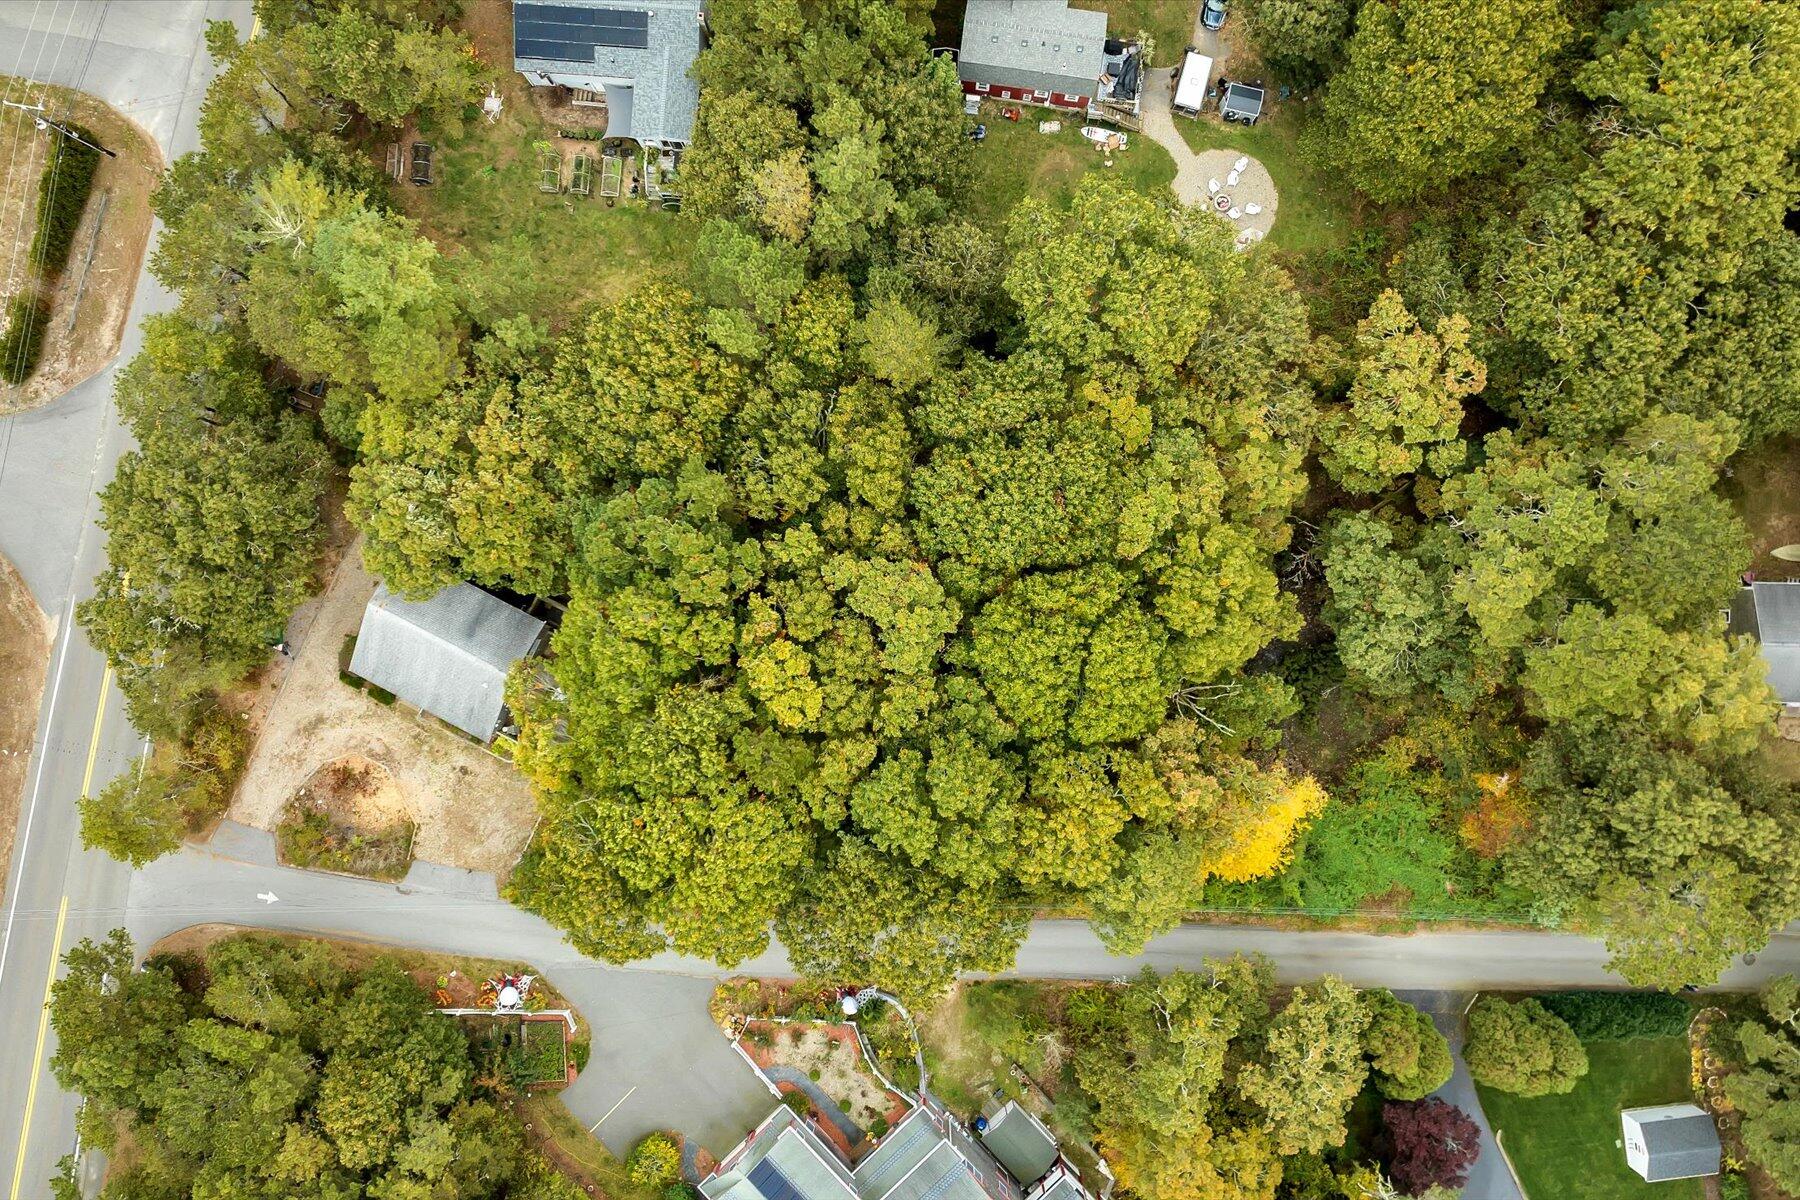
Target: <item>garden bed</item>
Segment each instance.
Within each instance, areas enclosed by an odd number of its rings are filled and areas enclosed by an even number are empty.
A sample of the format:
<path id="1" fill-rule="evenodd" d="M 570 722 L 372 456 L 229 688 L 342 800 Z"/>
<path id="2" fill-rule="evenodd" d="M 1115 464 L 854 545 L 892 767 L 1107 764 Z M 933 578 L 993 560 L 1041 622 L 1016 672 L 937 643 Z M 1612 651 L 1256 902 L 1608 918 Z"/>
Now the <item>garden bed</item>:
<path id="1" fill-rule="evenodd" d="M 554 1014 L 532 1015 L 503 1014 L 490 1016 L 458 1016 L 458 1020 L 482 1074 L 504 1079 L 522 1091 L 557 1090 L 572 1084 L 576 1073 L 575 1064 L 569 1052 L 569 1027 L 561 1016 Z"/>
<path id="2" fill-rule="evenodd" d="M 754 1063 L 780 1085 L 785 1082 L 804 1091 L 797 1078 L 782 1079 L 783 1074 L 805 1078 L 830 1097 L 855 1126 L 876 1137 L 900 1119 L 911 1106 L 905 1099 L 888 1090 L 866 1065 L 857 1029 L 850 1025 L 815 1022 L 779 1023 L 753 1020 L 746 1025 L 739 1043 Z"/>

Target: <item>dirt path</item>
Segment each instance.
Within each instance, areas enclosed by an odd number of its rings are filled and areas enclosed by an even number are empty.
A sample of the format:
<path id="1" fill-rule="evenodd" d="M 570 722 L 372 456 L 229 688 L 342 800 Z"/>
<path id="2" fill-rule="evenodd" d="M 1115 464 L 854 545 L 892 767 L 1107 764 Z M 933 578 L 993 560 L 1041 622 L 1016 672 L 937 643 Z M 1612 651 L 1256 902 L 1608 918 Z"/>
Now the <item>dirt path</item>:
<path id="1" fill-rule="evenodd" d="M 87 128 L 116 158 L 101 157 L 85 213 L 75 234 L 67 265 L 52 292 L 52 306 L 42 357 L 33 375 L 21 387 L 0 386 L 0 414 L 27 409 L 50 401 L 102 369 L 117 354 L 147 247 L 151 221 L 148 198 L 164 170 L 161 153 L 137 125 L 93 96 L 58 87 L 29 86 L 0 75 L 0 90 L 13 97 L 29 91 L 28 102 L 44 104 L 50 113 Z M 0 249 L 27 244 L 36 213 L 38 183 L 50 135 L 36 130 L 28 116 L 10 108 L 0 115 L 0 146 L 17 146 L 18 169 L 0 166 Z M 23 252 L 16 252 L 11 263 L 0 261 L 0 304 L 22 290 L 31 280 Z M 71 311 L 79 292 L 80 304 L 71 323 Z M 82 280 L 90 245 L 94 255 Z"/>
<path id="2" fill-rule="evenodd" d="M 0 556 L 0 865 L 10 861 L 21 801 L 27 781 L 41 695 L 47 672 L 53 632 L 53 622 L 41 611 L 14 567 Z M 0 875 L 0 894 L 4 891 L 5 877 Z"/>
<path id="3" fill-rule="evenodd" d="M 1273 227 L 1280 202 L 1272 176 L 1260 162 L 1236 151 L 1219 149 L 1197 153 L 1190 149 L 1175 122 L 1194 118 L 1176 117 L 1171 110 L 1171 71 L 1163 70 L 1147 72 L 1143 106 L 1143 133 L 1170 152 L 1178 171 L 1172 186 L 1182 204 L 1202 206 L 1236 228 L 1240 249 L 1263 239 Z M 1236 185 L 1229 183 L 1230 175 L 1239 158 L 1248 158 Z M 1229 204 L 1223 212 L 1215 204 L 1216 195 L 1229 197 Z M 1233 207 L 1241 214 L 1235 220 L 1227 215 Z M 1216 180 L 1219 191 L 1215 194 L 1208 185 Z"/>
<path id="4" fill-rule="evenodd" d="M 230 819 L 263 829 L 275 829 L 288 802 L 322 766 L 344 759 L 365 759 L 385 770 L 393 784 L 381 792 L 381 816 L 388 820 L 411 819 L 417 823 L 413 857 L 433 863 L 505 874 L 523 849 L 536 820 L 536 805 L 526 782 L 509 763 L 399 705 L 386 706 L 339 679 L 340 657 L 346 638 L 356 633 L 375 582 L 362 566 L 359 540 L 347 549 L 322 600 L 304 607 L 290 624 L 289 639 L 297 653 L 273 687 L 244 776 L 227 815 Z"/>

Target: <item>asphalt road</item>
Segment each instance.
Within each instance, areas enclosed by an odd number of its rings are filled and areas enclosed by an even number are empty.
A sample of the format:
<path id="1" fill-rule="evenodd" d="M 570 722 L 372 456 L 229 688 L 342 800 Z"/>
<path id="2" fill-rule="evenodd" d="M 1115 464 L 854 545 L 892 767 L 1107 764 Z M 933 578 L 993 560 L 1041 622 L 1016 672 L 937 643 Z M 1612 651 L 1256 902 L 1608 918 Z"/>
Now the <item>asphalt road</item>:
<path id="1" fill-rule="evenodd" d="M 41 605 L 58 622 L 55 642 L 0 920 L 0 1135 L 0 1197 L 16 1200 L 48 1196 L 47 1177 L 74 1142 L 74 1099 L 59 1092 L 43 1067 L 54 1041 L 44 1030 L 42 1005 L 56 958 L 72 940 L 116 925 L 130 876 L 123 866 L 80 848 L 74 803 L 86 788 L 97 789 L 136 761 L 143 744 L 124 718 L 101 657 L 72 625 L 72 610 L 102 566 L 103 542 L 94 525 L 96 495 L 131 442 L 111 411 L 112 366 L 42 409 L 0 421 L 0 551 L 16 564 Z M 202 39 L 205 19 L 231 19 L 248 28 L 249 0 L 0 0 L 0 72 L 76 88 L 98 95 L 143 125 L 170 158 L 195 146 L 198 103 L 211 74 Z M 143 315 L 172 307 L 173 300 L 146 274 L 139 283 L 119 363 L 136 353 Z"/>
<path id="2" fill-rule="evenodd" d="M 716 1034 L 704 1010 L 711 979 L 730 973 L 785 975 L 792 969 L 781 946 L 728 972 L 711 962 L 670 954 L 624 968 L 602 965 L 573 952 L 554 927 L 497 899 L 491 877 L 421 865 L 399 886 L 276 867 L 268 834 L 230 828 L 214 843 L 226 856 L 192 848 L 153 864 L 133 877 L 124 919 L 139 947 L 194 924 L 225 923 L 528 961 L 543 971 L 592 1020 L 597 1034 L 590 1068 L 565 1097 L 573 1111 L 618 1150 L 651 1129 L 679 1126 L 716 1152 L 729 1146 L 767 1109 L 769 1098 Z M 1443 993 L 1502 986 L 1620 985 L 1605 967 L 1605 948 L 1591 939 L 1545 933 L 1424 933 L 1402 937 L 1336 932 L 1296 932 L 1249 926 L 1185 926 L 1152 942 L 1144 954 L 1128 960 L 1111 956 L 1083 921 L 1046 921 L 1035 924 L 1009 976 L 1114 979 L 1144 966 L 1198 968 L 1206 959 L 1241 951 L 1266 954 L 1286 982 L 1331 972 L 1358 984 Z M 1800 968 L 1800 937 L 1777 938 L 1752 967 L 1735 967 L 1724 983 L 1741 988 Z M 116 912 L 86 914 L 97 927 L 120 919 Z M 29 913 L 32 920 L 49 921 L 53 913 Z M 1502 1190 L 1480 1200 L 1508 1200 Z M 1470 1096 L 1451 1096 L 1467 1108 Z"/>

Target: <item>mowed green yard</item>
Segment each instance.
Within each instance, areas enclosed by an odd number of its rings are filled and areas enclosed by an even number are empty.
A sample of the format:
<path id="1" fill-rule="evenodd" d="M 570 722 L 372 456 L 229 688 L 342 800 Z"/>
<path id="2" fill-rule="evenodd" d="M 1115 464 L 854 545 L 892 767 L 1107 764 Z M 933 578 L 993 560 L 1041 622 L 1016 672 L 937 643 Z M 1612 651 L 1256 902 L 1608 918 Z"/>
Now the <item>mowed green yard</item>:
<path id="1" fill-rule="evenodd" d="M 973 148 L 968 214 L 971 220 L 999 236 L 1008 213 L 1028 195 L 1066 210 L 1080 181 L 1092 172 L 1106 175 L 1122 186 L 1160 199 L 1173 199 L 1174 162 L 1166 150 L 1140 134 L 1130 134 L 1128 148 L 1114 153 L 1110 167 L 1104 154 L 1078 132 L 1084 123 L 1080 116 L 1026 105 L 1018 123 L 1001 118 L 1002 103 L 984 100 L 979 121 L 987 125 L 988 137 Z M 1062 131 L 1051 135 L 1038 132 L 1039 121 L 1060 120 Z"/>
<path id="2" fill-rule="evenodd" d="M 1684 1038 L 1651 1038 L 1586 1043 L 1591 1070 L 1569 1095 L 1525 1099 L 1479 1087 L 1482 1108 L 1501 1138 L 1530 1200 L 1701 1200 L 1705 1192 L 1698 1179 L 1648 1184 L 1625 1164 L 1619 1113 L 1626 1108 L 1691 1100 L 1690 1061 Z"/>

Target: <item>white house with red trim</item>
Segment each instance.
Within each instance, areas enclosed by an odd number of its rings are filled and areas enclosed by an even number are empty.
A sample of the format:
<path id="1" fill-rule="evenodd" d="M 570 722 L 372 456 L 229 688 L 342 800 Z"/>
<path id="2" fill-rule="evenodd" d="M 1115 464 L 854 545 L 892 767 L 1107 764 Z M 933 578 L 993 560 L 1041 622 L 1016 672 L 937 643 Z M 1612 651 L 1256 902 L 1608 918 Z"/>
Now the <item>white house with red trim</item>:
<path id="1" fill-rule="evenodd" d="M 1134 108 L 1141 82 L 1141 55 L 1135 43 L 1108 42 L 1106 13 L 1068 7 L 1067 0 L 968 0 L 958 61 L 964 94 L 1086 113 L 1095 101 L 1114 101 Z"/>

